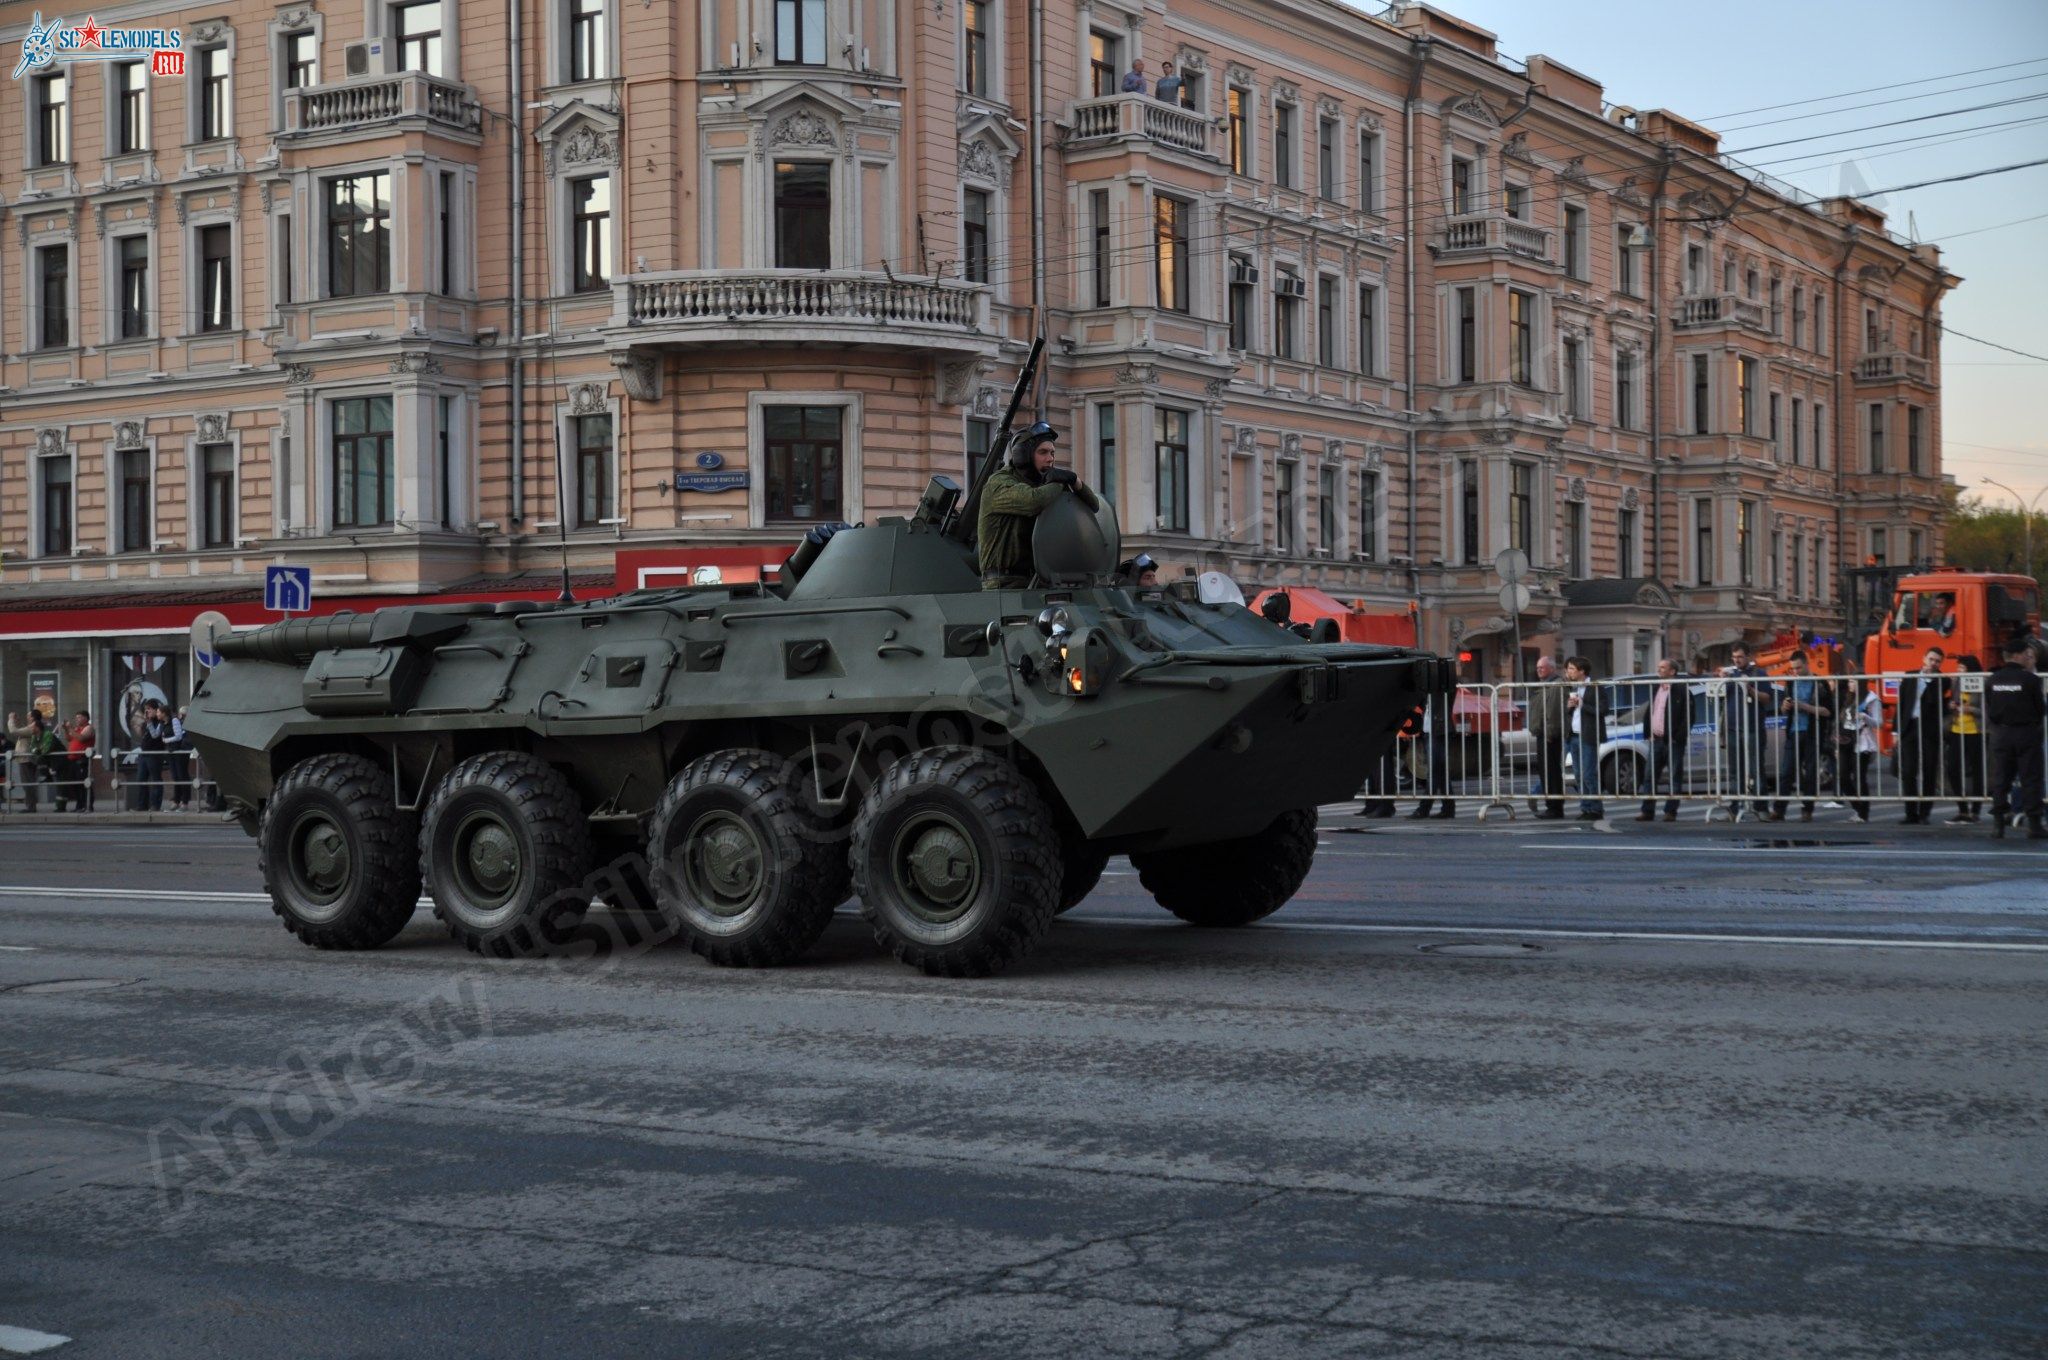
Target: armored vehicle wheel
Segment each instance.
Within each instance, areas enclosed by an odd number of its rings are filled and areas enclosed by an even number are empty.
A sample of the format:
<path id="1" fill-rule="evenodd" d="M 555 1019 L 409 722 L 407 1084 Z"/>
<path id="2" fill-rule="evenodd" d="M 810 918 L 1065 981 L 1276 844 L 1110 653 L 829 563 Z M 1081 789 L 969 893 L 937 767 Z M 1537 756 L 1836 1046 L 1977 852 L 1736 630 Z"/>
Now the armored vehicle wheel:
<path id="1" fill-rule="evenodd" d="M 415 818 L 398 810 L 389 775 L 366 757 L 328 753 L 301 761 L 284 773 L 264 806 L 258 831 L 260 871 L 274 910 L 290 932 L 312 947 L 352 949 L 377 947 L 396 936 L 413 914 L 421 891 L 414 845 Z"/>
<path id="2" fill-rule="evenodd" d="M 521 752 L 488 752 L 457 764 L 436 788 L 424 816 L 419 849 L 435 911 L 456 939 L 473 951 L 508 958 L 540 954 L 577 924 L 588 909 L 589 834 L 584 809 L 562 775 L 543 761 Z"/>
<path id="3" fill-rule="evenodd" d="M 1043 797 L 1016 766 L 973 748 L 943 746 L 915 752 L 889 767 L 865 798 L 855 823 L 852 856 L 855 889 L 878 943 L 899 960 L 936 976 L 986 976 L 1024 956 L 1046 932 L 1061 900 L 1062 864 L 1059 834 Z"/>
<path id="4" fill-rule="evenodd" d="M 1062 835 L 1062 873 L 1057 914 L 1063 914 L 1081 902 L 1094 890 L 1109 859 L 1109 854 L 1075 835 Z"/>
<path id="5" fill-rule="evenodd" d="M 1169 911 L 1193 925 L 1217 927 L 1243 926 L 1271 914 L 1291 899 L 1306 877 L 1317 846 L 1315 809 L 1284 812 L 1266 831 L 1254 836 L 1180 849 L 1134 853 L 1131 858 L 1145 888 Z"/>
<path id="6" fill-rule="evenodd" d="M 844 895 L 843 842 L 806 811 L 799 798 L 795 771 L 784 758 L 763 750 L 736 749 L 717 752 L 692 762 L 671 782 L 653 813 L 648 856 L 655 897 L 665 919 L 698 954 L 719 965 L 757 967 L 791 962 L 817 941 Z"/>

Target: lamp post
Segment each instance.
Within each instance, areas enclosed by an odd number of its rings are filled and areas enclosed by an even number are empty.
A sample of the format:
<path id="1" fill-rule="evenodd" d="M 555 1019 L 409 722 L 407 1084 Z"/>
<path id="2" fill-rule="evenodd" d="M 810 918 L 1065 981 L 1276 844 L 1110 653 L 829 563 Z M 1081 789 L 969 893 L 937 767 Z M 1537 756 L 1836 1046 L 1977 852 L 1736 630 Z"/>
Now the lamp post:
<path id="1" fill-rule="evenodd" d="M 1985 484 L 2003 491 L 2012 496 L 2022 511 L 2024 574 L 2033 579 L 2040 579 L 2035 575 L 2031 544 L 2031 533 L 2032 521 L 2043 496 L 2048 494 L 2048 487 L 2041 488 L 2030 502 L 2021 497 L 2020 492 L 1987 477 L 1982 479 Z"/>

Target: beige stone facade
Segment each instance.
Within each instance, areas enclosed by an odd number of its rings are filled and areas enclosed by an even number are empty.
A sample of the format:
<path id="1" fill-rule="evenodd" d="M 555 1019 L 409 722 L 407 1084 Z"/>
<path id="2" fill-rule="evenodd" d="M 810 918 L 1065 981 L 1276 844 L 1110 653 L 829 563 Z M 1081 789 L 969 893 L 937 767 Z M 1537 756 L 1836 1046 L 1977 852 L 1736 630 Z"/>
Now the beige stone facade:
<path id="1" fill-rule="evenodd" d="M 99 24 L 181 28 L 187 73 L 134 80 L 109 61 L 59 63 L 15 82 L 16 117 L 0 119 L 0 590 L 17 598 L 247 588 L 276 560 L 310 564 L 322 594 L 399 594 L 548 568 L 565 515 L 572 562 L 597 570 L 622 547 L 790 543 L 809 521 L 905 512 L 932 472 L 965 473 L 1045 309 L 1047 410 L 1084 475 L 1113 492 L 1128 538 L 1180 569 L 1222 569 L 1249 585 L 1299 580 L 1386 608 L 1420 601 L 1432 642 L 1503 662 L 1509 628 L 1490 563 L 1512 545 L 1533 559 L 1527 646 L 1598 646 L 1617 671 L 1790 627 L 1831 631 L 1844 559 L 1939 557 L 1939 299 L 1957 280 L 1856 202 L 1807 203 L 1717 160 L 1715 134 L 1671 113 L 1609 108 L 1594 80 L 1543 58 L 1506 62 L 1485 33 L 1422 5 L 1382 22 L 1326 0 L 969 0 L 535 0 L 522 8 L 522 86 L 513 89 L 507 4 L 241 1 L 218 6 L 136 3 L 97 12 Z M 1187 73 L 1181 102 L 1117 90 L 1134 60 Z M 33 6 L 0 6 L 0 48 L 14 61 Z"/>

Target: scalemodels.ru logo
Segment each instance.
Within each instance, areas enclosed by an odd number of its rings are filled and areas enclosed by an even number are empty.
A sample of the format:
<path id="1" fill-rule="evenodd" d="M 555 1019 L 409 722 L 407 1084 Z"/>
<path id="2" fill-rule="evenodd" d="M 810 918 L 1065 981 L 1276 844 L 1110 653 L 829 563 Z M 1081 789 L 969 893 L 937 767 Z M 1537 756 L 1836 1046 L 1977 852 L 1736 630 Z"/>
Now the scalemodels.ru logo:
<path id="1" fill-rule="evenodd" d="M 65 25 L 61 17 L 45 25 L 38 10 L 22 43 L 22 51 L 12 78 L 60 62 L 133 60 L 146 53 L 150 58 L 152 76 L 181 76 L 185 74 L 182 30 L 174 28 L 101 28 L 90 15 L 82 25 Z"/>

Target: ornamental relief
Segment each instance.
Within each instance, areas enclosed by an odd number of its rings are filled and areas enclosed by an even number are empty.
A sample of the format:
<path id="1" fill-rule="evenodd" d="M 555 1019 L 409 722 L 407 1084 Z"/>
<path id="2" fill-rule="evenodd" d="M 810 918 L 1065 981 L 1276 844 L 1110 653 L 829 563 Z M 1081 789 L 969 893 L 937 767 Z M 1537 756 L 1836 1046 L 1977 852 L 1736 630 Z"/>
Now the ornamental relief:
<path id="1" fill-rule="evenodd" d="M 838 145 L 838 133 L 829 121 L 808 108 L 800 108 L 775 120 L 765 131 L 766 146 L 803 148 L 818 147 L 832 148 Z"/>
<path id="2" fill-rule="evenodd" d="M 584 123 L 566 137 L 550 144 L 545 153 L 547 177 L 553 178 L 558 170 L 566 167 L 591 165 L 614 166 L 618 163 L 618 133 Z"/>
<path id="3" fill-rule="evenodd" d="M 604 388 L 598 383 L 582 383 L 572 387 L 570 397 L 570 415 L 575 416 L 605 414 L 606 408 Z"/>
<path id="4" fill-rule="evenodd" d="M 123 420 L 115 423 L 113 446 L 116 451 L 140 450 L 145 448 L 143 421 L 135 420 Z"/>
<path id="5" fill-rule="evenodd" d="M 1000 159 L 994 146 L 985 138 L 976 138 L 961 147 L 959 159 L 959 171 L 964 176 L 994 183 L 1007 178 L 1005 161 Z"/>
<path id="6" fill-rule="evenodd" d="M 60 456 L 68 452 L 67 430 L 63 428 L 45 428 L 37 431 L 36 438 L 36 453 L 38 457 L 47 456 Z"/>
<path id="7" fill-rule="evenodd" d="M 227 442 L 229 436 L 229 417 L 224 413 L 206 413 L 195 416 L 196 438 L 198 443 L 206 444 Z"/>

